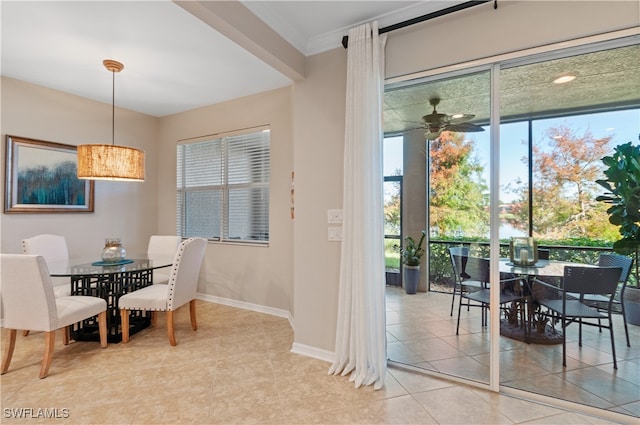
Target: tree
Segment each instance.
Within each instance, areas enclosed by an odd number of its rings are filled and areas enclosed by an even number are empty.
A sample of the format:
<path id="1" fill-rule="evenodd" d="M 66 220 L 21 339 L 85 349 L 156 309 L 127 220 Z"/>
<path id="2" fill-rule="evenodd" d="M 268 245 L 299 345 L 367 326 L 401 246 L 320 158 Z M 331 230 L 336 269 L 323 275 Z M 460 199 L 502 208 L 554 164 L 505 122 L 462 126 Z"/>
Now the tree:
<path id="1" fill-rule="evenodd" d="M 400 204 L 401 200 L 400 195 L 400 183 L 396 181 L 392 182 L 393 190 L 389 193 L 385 193 L 384 210 L 385 224 L 385 228 L 384 230 L 386 235 L 400 235 L 400 224 L 401 220 L 400 213 Z M 397 168 L 394 174 L 394 176 L 401 176 L 401 171 Z"/>
<path id="2" fill-rule="evenodd" d="M 451 236 L 459 232 L 467 236 L 485 236 L 489 226 L 489 216 L 488 207 L 489 203 L 487 186 L 481 175 L 483 168 L 473 156 L 474 141 L 465 139 L 464 133 L 443 132 L 437 140 L 430 142 L 430 227 L 438 229 L 440 236 Z"/>
<path id="3" fill-rule="evenodd" d="M 595 139 L 588 130 L 580 137 L 571 129 L 564 126 L 548 128 L 546 138 L 533 146 L 533 236 L 557 239 L 583 237 L 611 240 L 615 240 L 615 229 L 607 223 L 605 207 L 595 200 L 598 188 L 594 181 L 602 172 L 601 158 L 610 151 L 609 145 L 612 137 Z M 526 232 L 528 228 L 528 186 L 521 182 L 515 192 L 520 194 L 511 210 L 512 214 L 505 220 L 514 227 Z M 522 160 L 527 164 L 527 158 Z"/>

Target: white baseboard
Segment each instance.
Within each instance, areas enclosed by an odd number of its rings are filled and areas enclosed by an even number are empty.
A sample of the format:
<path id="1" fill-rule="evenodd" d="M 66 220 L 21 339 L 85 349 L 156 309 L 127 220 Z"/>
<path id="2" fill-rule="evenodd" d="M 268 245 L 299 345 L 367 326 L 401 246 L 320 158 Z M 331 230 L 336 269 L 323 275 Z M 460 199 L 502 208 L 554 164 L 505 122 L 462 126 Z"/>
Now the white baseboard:
<path id="1" fill-rule="evenodd" d="M 229 306 L 257 312 L 271 315 L 287 319 L 292 328 L 294 327 L 293 318 L 290 312 L 285 310 L 268 307 L 261 305 L 220 297 L 206 294 L 198 293 L 196 298 L 201 300 Z"/>
<path id="2" fill-rule="evenodd" d="M 313 358 L 324 361 L 329 363 L 333 363 L 335 358 L 335 352 L 332 352 L 303 344 L 295 343 L 294 341 L 291 351 L 293 353 Z"/>
<path id="3" fill-rule="evenodd" d="M 199 293 L 196 298 L 201 300 L 229 306 L 285 318 L 289 321 L 290 325 L 294 330 L 293 318 L 290 312 L 285 310 L 268 307 L 261 305 L 215 296 Z M 293 342 L 291 352 L 297 354 L 321 360 L 329 363 L 333 363 L 336 353 L 310 346 Z"/>

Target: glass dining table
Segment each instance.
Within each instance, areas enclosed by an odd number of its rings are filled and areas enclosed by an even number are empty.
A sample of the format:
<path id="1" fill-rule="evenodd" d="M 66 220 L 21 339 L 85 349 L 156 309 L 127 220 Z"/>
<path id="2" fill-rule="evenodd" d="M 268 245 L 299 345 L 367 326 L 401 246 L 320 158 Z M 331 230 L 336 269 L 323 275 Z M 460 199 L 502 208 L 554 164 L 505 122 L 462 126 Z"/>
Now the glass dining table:
<path id="1" fill-rule="evenodd" d="M 522 266 L 511 263 L 509 259 L 501 258 L 499 264 L 500 276 L 521 277 L 523 281 L 524 301 L 522 305 L 523 319 L 517 324 L 501 322 L 501 335 L 528 343 L 549 344 L 557 344 L 562 343 L 562 331 L 553 329 L 544 315 L 540 312 L 535 300 L 538 295 L 538 289 L 535 285 L 535 279 L 540 279 L 546 282 L 561 285 L 565 266 L 597 267 L 596 265 L 556 260 L 540 260 L 533 266 Z"/>
<path id="2" fill-rule="evenodd" d="M 91 259 L 73 258 L 66 261 L 52 262 L 48 264 L 49 272 L 52 277 L 68 277 L 72 295 L 95 296 L 104 299 L 107 303 L 107 341 L 114 343 L 121 342 L 122 338 L 118 300 L 122 295 L 153 284 L 153 270 L 172 266 L 174 258 L 149 258 L 145 255 L 139 255 L 117 263 L 104 263 L 100 261 L 91 261 Z M 71 331 L 72 338 L 78 341 L 99 341 L 98 325 L 96 317 L 74 324 Z M 130 311 L 130 335 L 150 326 L 150 317 L 139 311 Z"/>

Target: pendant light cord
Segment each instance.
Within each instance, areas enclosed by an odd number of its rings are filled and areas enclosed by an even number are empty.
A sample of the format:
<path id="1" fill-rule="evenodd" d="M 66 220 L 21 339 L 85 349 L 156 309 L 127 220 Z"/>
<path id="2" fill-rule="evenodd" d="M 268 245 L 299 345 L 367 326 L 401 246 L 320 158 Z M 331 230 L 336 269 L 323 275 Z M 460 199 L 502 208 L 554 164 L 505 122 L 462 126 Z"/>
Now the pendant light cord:
<path id="1" fill-rule="evenodd" d="M 116 145 L 115 144 L 115 72 L 113 69 L 112 74 L 112 146 Z"/>

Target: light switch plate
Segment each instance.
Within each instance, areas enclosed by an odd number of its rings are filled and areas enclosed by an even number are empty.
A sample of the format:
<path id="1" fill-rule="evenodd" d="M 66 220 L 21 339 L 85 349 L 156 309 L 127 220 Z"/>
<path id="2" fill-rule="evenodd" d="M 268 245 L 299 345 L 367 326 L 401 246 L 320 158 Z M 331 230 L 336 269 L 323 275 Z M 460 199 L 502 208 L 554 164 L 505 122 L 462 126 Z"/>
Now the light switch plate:
<path id="1" fill-rule="evenodd" d="M 327 214 L 327 222 L 330 224 L 341 224 L 343 221 L 343 210 L 341 209 L 328 209 Z"/>
<path id="2" fill-rule="evenodd" d="M 342 227 L 341 227 L 331 226 L 333 227 L 328 227 L 328 240 L 331 241 L 341 241 L 342 239 Z"/>

